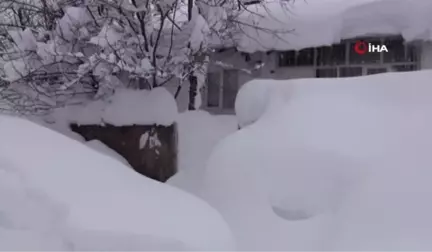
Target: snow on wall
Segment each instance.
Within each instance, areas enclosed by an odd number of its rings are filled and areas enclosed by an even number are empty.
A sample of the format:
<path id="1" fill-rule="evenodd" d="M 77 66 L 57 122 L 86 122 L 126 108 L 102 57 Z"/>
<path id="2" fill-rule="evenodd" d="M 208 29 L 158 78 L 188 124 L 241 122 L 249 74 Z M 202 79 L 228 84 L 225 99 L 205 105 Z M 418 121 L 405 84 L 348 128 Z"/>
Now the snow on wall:
<path id="1" fill-rule="evenodd" d="M 177 105 L 175 100 L 171 94 L 164 88 L 156 88 L 150 91 L 146 90 L 135 90 L 123 89 L 117 90 L 115 94 L 106 101 L 102 100 L 98 100 L 82 106 L 71 106 L 64 108 L 60 108 L 53 113 L 56 122 L 76 123 L 82 125 L 94 124 L 98 125 L 106 123 L 118 126 L 137 124 L 146 125 L 156 124 L 161 125 L 170 125 L 175 121 L 178 114 Z"/>
<path id="2" fill-rule="evenodd" d="M 259 51 L 300 49 L 333 44 L 343 39 L 369 35 L 392 35 L 401 34 L 406 41 L 421 40 L 432 40 L 432 27 L 431 23 L 432 1 L 428 0 L 418 0 L 414 1 L 400 0 L 309 0 L 307 1 L 297 1 L 288 5 L 288 9 L 281 8 L 280 3 L 270 3 L 266 5 L 266 9 L 259 7 L 249 7 L 252 11 L 257 12 L 263 16 L 247 13 L 242 16 L 242 21 L 252 24 L 258 24 L 260 27 L 280 31 L 276 34 L 247 26 L 242 28 L 247 35 L 240 36 L 237 47 L 240 51 L 251 52 Z"/>

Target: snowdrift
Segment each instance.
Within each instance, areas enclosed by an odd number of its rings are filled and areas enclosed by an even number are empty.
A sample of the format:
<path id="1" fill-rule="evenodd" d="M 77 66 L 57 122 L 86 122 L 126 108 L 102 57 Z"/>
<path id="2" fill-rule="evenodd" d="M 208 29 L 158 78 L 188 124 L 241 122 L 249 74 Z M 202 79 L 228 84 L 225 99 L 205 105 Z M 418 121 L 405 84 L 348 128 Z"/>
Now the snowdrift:
<path id="1" fill-rule="evenodd" d="M 285 81 L 265 80 L 256 80 L 244 85 L 248 92 L 240 93 L 237 105 L 246 110 L 237 110 L 240 116 L 246 114 L 248 105 L 261 104 L 263 113 L 255 119 L 247 118 L 252 123 L 221 141 L 216 147 L 209 160 L 201 193 L 202 197 L 221 212 L 233 229 L 240 249 L 253 250 L 432 250 L 432 244 L 428 236 L 432 230 L 431 203 L 426 199 L 432 197 L 432 187 L 429 180 L 432 174 L 432 132 L 432 101 L 431 70 L 408 73 L 393 73 L 362 77 L 338 79 L 309 79 Z"/>
<path id="2" fill-rule="evenodd" d="M 22 119 L 5 116 L 0 116 L 0 142 L 0 249 L 7 250 L 66 250 L 186 250 L 195 249 L 216 250 L 233 249 L 233 244 L 228 227 L 218 213 L 204 202 L 184 192 L 141 176 L 117 161 L 75 141 L 43 127 Z"/>
<path id="3" fill-rule="evenodd" d="M 418 0 L 414 1 L 398 0 L 309 0 L 307 1 L 295 1 L 282 8 L 278 2 L 267 3 L 264 9 L 261 5 L 248 7 L 251 12 L 245 12 L 239 19 L 247 25 L 242 26 L 242 31 L 245 35 L 240 34 L 236 45 L 238 50 L 251 53 L 258 51 L 283 50 L 299 50 L 304 48 L 321 46 L 334 44 L 339 42 L 343 39 L 372 35 L 402 35 L 406 41 L 423 40 L 432 40 L 432 31 L 431 20 L 432 2 L 428 0 Z M 277 34 L 265 30 L 278 31 Z M 255 29 L 256 26 L 264 29 Z"/>
<path id="4" fill-rule="evenodd" d="M 238 121 L 241 126 L 246 126 L 258 120 L 265 112 L 269 105 L 271 100 L 280 99 L 292 103 L 298 100 L 309 99 L 306 102 L 310 103 L 308 110 L 314 109 L 319 110 L 322 105 L 338 108 L 344 104 L 351 103 L 351 99 L 361 100 L 364 106 L 375 106 L 379 105 L 396 106 L 400 107 L 425 104 L 429 104 L 429 99 L 432 89 L 428 81 L 432 76 L 432 71 L 428 70 L 421 71 L 400 73 L 389 73 L 359 77 L 347 78 L 322 78 L 282 80 L 252 80 L 241 87 L 236 97 L 235 110 Z M 318 99 L 314 102 L 310 100 L 322 97 L 337 98 L 341 103 L 332 102 L 327 104 Z M 350 113 L 347 108 L 346 113 Z"/>

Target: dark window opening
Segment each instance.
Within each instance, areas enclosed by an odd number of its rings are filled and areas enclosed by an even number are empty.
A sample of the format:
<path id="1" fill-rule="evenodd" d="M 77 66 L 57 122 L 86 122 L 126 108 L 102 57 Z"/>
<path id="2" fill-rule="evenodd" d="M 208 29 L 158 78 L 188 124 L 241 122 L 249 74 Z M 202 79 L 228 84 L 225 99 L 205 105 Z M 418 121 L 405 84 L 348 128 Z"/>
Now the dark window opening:
<path id="1" fill-rule="evenodd" d="M 306 48 L 308 49 L 304 49 L 297 52 L 297 60 L 296 65 L 299 66 L 313 66 L 314 64 L 314 48 Z"/>
<path id="2" fill-rule="evenodd" d="M 295 66 L 296 64 L 296 52 L 294 51 L 285 51 L 287 52 L 283 52 L 279 53 L 279 66 Z"/>
<path id="3" fill-rule="evenodd" d="M 406 47 L 406 61 L 410 62 L 414 62 L 418 61 L 417 54 L 417 49 L 415 45 L 411 44 L 407 44 Z"/>
<path id="4" fill-rule="evenodd" d="M 385 44 L 389 52 L 384 52 L 383 54 L 384 62 L 386 63 L 403 62 L 407 61 L 406 49 L 404 41 L 401 36 L 396 38 L 386 38 L 384 41 L 384 46 Z"/>
<path id="5" fill-rule="evenodd" d="M 313 66 L 314 64 L 315 49 L 313 48 L 308 48 L 298 51 L 288 51 L 279 53 L 279 66 Z"/>
<path id="6" fill-rule="evenodd" d="M 317 65 L 336 65 L 345 64 L 346 62 L 346 45 L 344 44 L 335 44 L 337 45 L 321 47 L 317 48 Z"/>

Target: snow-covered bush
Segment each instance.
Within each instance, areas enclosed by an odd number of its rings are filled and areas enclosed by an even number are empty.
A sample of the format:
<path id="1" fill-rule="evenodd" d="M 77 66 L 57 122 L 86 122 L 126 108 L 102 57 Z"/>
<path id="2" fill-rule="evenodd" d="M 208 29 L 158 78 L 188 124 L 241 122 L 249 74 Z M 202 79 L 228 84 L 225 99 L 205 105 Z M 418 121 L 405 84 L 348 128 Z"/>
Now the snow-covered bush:
<path id="1" fill-rule="evenodd" d="M 1 3 L 0 10 L 4 17 L 0 24 L 0 34 L 2 40 L 0 65 L 4 71 L 0 72 L 2 93 L 2 99 L 12 102 L 13 108 L 19 112 L 35 113 L 66 105 L 109 96 L 118 88 L 150 89 L 162 86 L 173 81 L 178 81 L 178 91 L 186 79 L 191 83 L 190 98 L 190 108 L 194 109 L 200 106 L 200 88 L 204 86 L 210 54 L 215 46 L 223 46 L 226 41 L 230 42 L 229 46 L 235 46 L 235 42 L 241 30 L 237 18 L 245 9 L 241 2 L 235 1 L 202 0 L 194 2 L 194 7 L 187 9 L 189 17 L 185 15 L 186 10 L 185 2 L 178 0 L 152 0 L 148 1 L 136 0 L 129 1 L 119 0 L 64 0 L 60 1 L 38 0 L 34 2 L 7 0 Z M 22 17 L 23 13 L 33 17 L 32 21 Z"/>
<path id="2" fill-rule="evenodd" d="M 63 1 L 60 5 L 63 16 L 55 20 L 55 26 L 50 30 L 40 26 L 35 29 L 29 26 L 24 29 L 7 29 L 9 37 L 12 41 L 11 45 L 3 48 L 3 89 L 3 98 L 13 102 L 16 109 L 21 112 L 29 109 L 33 112 L 61 106 L 73 102 L 80 102 L 90 99 L 108 96 L 113 93 L 115 89 L 124 87 L 131 88 L 150 89 L 161 86 L 173 78 L 183 79 L 188 75 L 197 71 L 205 62 L 197 62 L 193 56 L 201 50 L 206 50 L 206 39 L 209 29 L 205 20 L 196 10 L 189 22 L 181 12 L 182 8 L 180 1 L 112 1 L 98 0 L 96 1 Z"/>

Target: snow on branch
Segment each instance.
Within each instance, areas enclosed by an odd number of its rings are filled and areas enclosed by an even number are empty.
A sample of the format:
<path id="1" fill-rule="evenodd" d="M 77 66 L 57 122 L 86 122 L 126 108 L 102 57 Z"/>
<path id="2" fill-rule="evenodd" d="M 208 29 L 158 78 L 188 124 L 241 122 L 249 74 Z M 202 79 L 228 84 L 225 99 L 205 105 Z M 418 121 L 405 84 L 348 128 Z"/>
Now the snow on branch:
<path id="1" fill-rule="evenodd" d="M 237 35 L 241 30 L 237 18 L 248 8 L 240 2 L 233 0 L 196 0 L 188 21 L 186 4 L 179 0 L 95 0 L 91 1 L 73 0 L 3 0 L 0 4 L 0 76 L 3 88 L 0 92 L 0 98 L 7 101 L 22 112 L 32 113 L 31 104 L 40 112 L 44 107 L 48 111 L 54 108 L 109 97 L 119 88 L 140 89 L 151 89 L 162 86 L 170 80 L 176 79 L 181 83 L 189 77 L 196 80 L 198 91 L 205 83 L 208 65 L 215 38 L 219 41 L 235 41 Z M 199 101 L 195 101 L 196 107 L 199 107 Z"/>

